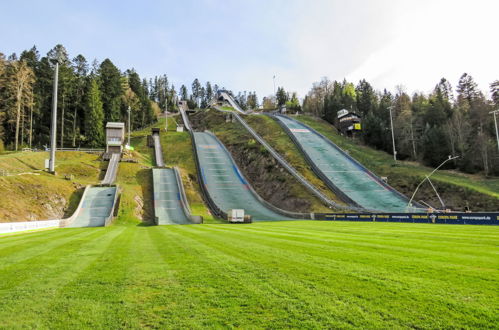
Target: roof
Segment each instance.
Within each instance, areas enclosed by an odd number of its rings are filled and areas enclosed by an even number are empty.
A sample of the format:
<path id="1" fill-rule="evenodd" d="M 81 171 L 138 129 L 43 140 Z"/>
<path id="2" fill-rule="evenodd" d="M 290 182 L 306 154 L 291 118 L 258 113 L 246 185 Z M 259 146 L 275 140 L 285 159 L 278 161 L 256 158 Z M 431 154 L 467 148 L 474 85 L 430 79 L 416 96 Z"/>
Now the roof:
<path id="1" fill-rule="evenodd" d="M 124 130 L 125 124 L 123 122 L 109 122 L 106 124 L 106 128 L 123 128 Z"/>

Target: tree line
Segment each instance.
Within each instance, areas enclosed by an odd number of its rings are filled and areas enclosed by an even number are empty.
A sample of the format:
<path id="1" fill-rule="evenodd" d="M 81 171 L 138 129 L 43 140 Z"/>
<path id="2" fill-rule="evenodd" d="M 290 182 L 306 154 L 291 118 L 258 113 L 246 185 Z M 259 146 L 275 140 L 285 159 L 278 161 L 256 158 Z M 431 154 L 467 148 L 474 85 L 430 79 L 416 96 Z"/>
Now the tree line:
<path id="1" fill-rule="evenodd" d="M 49 145 L 52 105 L 52 93 L 54 81 L 54 59 L 59 58 L 58 108 L 57 129 L 58 138 L 57 147 L 102 147 L 104 143 L 104 127 L 107 122 L 127 122 L 129 106 L 132 129 L 143 127 L 157 120 L 154 103 L 151 98 L 164 100 L 166 90 L 171 92 L 165 75 L 159 83 L 158 78 L 152 86 L 133 69 L 121 71 L 108 58 L 100 63 L 95 60 L 90 64 L 84 56 L 80 54 L 71 59 L 63 45 L 57 45 L 42 57 L 35 45 L 18 56 L 14 53 L 7 57 L 0 52 L 0 144 L 4 144 L 14 151 L 24 147 L 41 147 Z"/>
<path id="2" fill-rule="evenodd" d="M 345 109 L 358 113 L 362 118 L 362 131 L 359 137 L 367 145 L 392 153 L 390 114 L 390 107 L 392 112 L 397 155 L 399 159 L 420 161 L 431 166 L 437 166 L 450 155 L 456 155 L 460 157 L 449 163 L 448 167 L 471 173 L 482 172 L 486 175 L 499 175 L 499 154 L 497 150 L 493 117 L 489 112 L 499 107 L 499 80 L 490 85 L 491 100 L 487 98 L 470 75 L 465 73 L 460 78 L 456 88 L 456 95 L 448 80 L 442 78 L 429 95 L 417 92 L 410 96 L 400 85 L 395 93 L 387 91 L 376 91 L 366 80 L 362 80 L 356 85 L 347 81 L 334 81 L 324 78 L 319 82 L 315 83 L 304 99 L 303 104 L 304 111 L 334 123 L 338 110 Z"/>

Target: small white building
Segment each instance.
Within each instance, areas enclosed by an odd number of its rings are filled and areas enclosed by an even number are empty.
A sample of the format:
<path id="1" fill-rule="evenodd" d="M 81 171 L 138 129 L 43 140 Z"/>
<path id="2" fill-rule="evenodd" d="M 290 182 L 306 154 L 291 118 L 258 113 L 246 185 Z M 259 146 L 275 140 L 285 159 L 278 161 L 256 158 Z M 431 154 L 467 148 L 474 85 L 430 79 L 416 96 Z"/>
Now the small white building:
<path id="1" fill-rule="evenodd" d="M 115 153 L 121 153 L 123 149 L 123 145 L 125 141 L 125 124 L 121 122 L 108 122 L 106 126 L 106 153 L 110 154 Z"/>

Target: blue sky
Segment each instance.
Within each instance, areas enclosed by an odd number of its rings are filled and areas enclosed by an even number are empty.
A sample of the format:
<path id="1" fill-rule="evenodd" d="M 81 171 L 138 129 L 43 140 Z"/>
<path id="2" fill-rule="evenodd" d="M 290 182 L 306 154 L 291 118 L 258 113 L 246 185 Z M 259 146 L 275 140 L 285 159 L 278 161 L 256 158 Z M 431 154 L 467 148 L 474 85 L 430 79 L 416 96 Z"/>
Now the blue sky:
<path id="1" fill-rule="evenodd" d="M 57 43 L 63 44 L 73 58 L 81 52 L 88 60 L 109 58 L 122 70 L 133 67 L 143 76 L 149 77 L 166 73 L 177 88 L 183 83 L 189 86 L 195 77 L 203 81 L 209 80 L 232 90 L 256 90 L 260 98 L 273 92 L 272 76 L 277 75 L 276 82 L 291 91 L 296 91 L 303 97 L 313 83 L 325 76 L 339 80 L 345 78 L 355 81 L 365 77 L 377 88 L 394 90 L 397 85 L 404 85 L 408 92 L 418 91 L 429 92 L 443 75 L 455 85 L 462 72 L 469 72 L 485 91 L 491 81 L 499 79 L 499 67 L 497 63 L 498 45 L 495 34 L 499 1 L 491 0 L 458 1 L 444 0 L 356 0 L 220 1 L 216 0 L 158 1 L 12 1 L 0 0 L 2 10 L 0 14 L 0 52 L 7 54 L 24 50 L 35 44 L 43 55 Z"/>

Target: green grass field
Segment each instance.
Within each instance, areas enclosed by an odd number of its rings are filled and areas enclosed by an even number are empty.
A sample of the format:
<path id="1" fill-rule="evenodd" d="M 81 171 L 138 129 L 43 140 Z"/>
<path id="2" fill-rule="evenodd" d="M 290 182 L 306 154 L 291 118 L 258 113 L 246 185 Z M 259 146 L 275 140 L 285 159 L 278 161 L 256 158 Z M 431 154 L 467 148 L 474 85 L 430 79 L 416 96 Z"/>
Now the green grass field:
<path id="1" fill-rule="evenodd" d="M 204 327 L 281 328 L 495 328 L 499 323 L 499 227 L 443 225 L 300 221 L 243 225 L 142 226 L 137 222 L 101 228 L 62 229 L 3 236 L 0 241 L 0 328 L 199 328 Z"/>

